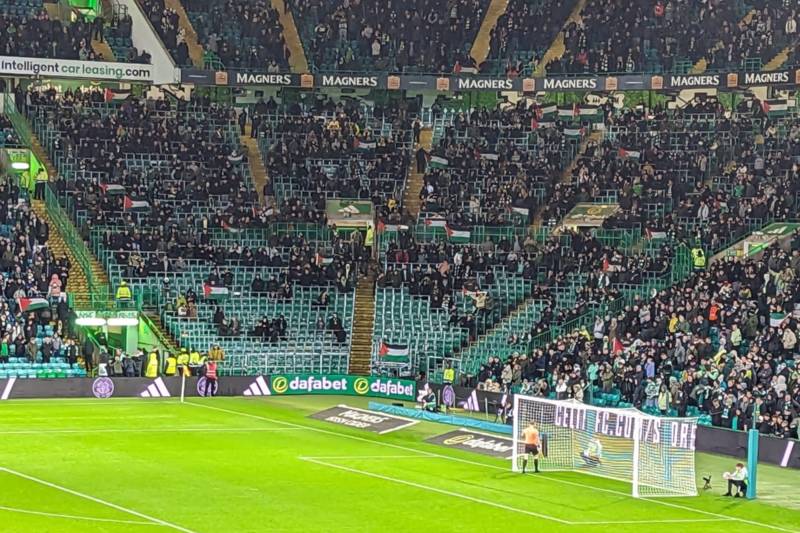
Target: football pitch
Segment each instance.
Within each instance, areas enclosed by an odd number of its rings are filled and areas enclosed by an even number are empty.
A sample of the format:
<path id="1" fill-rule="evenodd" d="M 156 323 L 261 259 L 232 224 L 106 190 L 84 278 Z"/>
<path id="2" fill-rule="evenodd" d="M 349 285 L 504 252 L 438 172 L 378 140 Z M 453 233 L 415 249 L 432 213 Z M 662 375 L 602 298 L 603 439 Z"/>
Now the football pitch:
<path id="1" fill-rule="evenodd" d="M 697 476 L 713 474 L 714 488 L 694 498 L 633 499 L 627 484 L 576 473 L 513 474 L 508 461 L 423 442 L 426 438 L 452 431 L 453 427 L 423 422 L 382 435 L 308 418 L 312 414 L 339 404 L 367 407 L 363 398 L 311 397 L 193 399 L 183 404 L 174 399 L 48 400 L 9 401 L 0 403 L 0 532 L 147 532 L 414 531 L 554 531 L 749 531 L 800 531 L 800 473 L 762 465 L 759 472 L 760 499 L 753 501 L 723 497 L 722 472 L 731 469 L 734 459 L 705 455 L 698 456 Z"/>

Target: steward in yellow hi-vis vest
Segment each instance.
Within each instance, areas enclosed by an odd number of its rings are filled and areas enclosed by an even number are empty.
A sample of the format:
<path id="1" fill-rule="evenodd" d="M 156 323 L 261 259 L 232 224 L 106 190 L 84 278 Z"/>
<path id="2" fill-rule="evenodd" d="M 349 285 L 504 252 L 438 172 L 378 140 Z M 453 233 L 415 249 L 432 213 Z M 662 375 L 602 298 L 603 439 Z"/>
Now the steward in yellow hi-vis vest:
<path id="1" fill-rule="evenodd" d="M 147 359 L 147 363 L 145 373 L 145 377 L 150 378 L 154 378 L 158 376 L 159 361 L 158 360 L 158 353 L 154 351 L 155 352 L 150 352 Z"/>
<path id="2" fill-rule="evenodd" d="M 177 358 L 172 354 L 168 355 L 166 360 L 164 374 L 167 376 L 174 376 L 176 373 L 178 365 Z"/>

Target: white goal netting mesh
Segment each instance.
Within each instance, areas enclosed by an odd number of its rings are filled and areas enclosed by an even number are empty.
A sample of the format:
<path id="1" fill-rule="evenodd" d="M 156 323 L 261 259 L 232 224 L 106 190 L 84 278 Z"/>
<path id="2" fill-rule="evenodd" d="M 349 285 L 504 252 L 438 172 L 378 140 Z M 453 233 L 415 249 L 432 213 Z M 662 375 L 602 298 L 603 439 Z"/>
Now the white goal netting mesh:
<path id="1" fill-rule="evenodd" d="M 631 483 L 633 496 L 693 496 L 697 494 L 695 471 L 695 454 L 696 418 L 674 418 L 650 416 L 635 409 L 624 409 L 597 407 L 574 401 L 560 401 L 517 395 L 514 399 L 514 448 L 512 468 L 520 472 L 525 454 L 526 430 L 534 426 L 539 435 L 539 468 L 545 471 L 562 470 L 577 471 Z"/>

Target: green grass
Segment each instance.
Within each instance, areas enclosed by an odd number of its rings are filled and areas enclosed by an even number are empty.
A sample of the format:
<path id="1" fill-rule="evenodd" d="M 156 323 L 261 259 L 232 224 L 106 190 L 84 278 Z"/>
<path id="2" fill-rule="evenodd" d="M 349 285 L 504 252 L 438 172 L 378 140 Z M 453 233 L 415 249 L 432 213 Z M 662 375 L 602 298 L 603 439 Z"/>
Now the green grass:
<path id="1" fill-rule="evenodd" d="M 11 401 L 0 404 L 0 532 L 126 532 L 397 531 L 531 531 L 540 526 L 549 531 L 675 532 L 680 531 L 800 531 L 799 481 L 797 472 L 766 466 L 760 467 L 760 497 L 756 502 L 724 498 L 720 473 L 731 468 L 732 459 L 705 455 L 698 456 L 698 473 L 714 473 L 715 488 L 695 498 L 636 500 L 630 496 L 630 485 L 576 473 L 547 473 L 536 476 L 510 473 L 509 462 L 427 444 L 422 440 L 453 428 L 426 422 L 382 436 L 306 418 L 309 414 L 340 403 L 363 407 L 364 399 L 325 397 L 245 399 L 241 398 L 198 399 L 183 405 L 173 400 L 109 400 Z"/>

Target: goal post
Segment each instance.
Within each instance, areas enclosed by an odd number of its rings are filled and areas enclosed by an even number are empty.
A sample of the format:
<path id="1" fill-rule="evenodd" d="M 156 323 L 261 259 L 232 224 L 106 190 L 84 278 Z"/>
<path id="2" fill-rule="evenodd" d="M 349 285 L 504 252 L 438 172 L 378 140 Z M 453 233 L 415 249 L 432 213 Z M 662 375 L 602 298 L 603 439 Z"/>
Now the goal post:
<path id="1" fill-rule="evenodd" d="M 617 408 L 597 407 L 573 400 L 559 401 L 515 394 L 514 399 L 512 470 L 520 471 L 525 448 L 524 430 L 531 425 L 538 429 L 540 441 L 539 468 L 545 471 L 575 471 L 630 483 L 632 495 L 638 497 L 696 496 L 697 490 L 695 471 L 695 446 L 697 419 L 653 416 L 632 408 Z"/>

